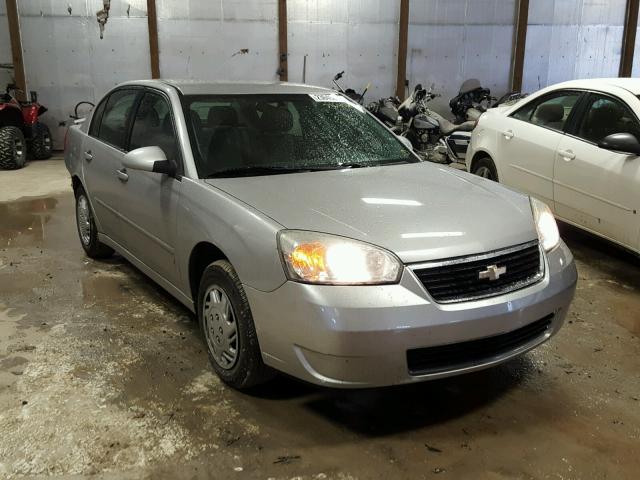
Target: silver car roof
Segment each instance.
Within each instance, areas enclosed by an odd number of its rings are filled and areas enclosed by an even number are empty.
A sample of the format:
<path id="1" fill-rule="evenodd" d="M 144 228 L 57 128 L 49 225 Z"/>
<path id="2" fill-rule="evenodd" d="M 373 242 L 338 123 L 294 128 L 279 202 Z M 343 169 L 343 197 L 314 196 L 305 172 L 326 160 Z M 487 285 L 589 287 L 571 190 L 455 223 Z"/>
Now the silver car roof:
<path id="1" fill-rule="evenodd" d="M 196 95 L 271 94 L 298 94 L 321 93 L 333 92 L 333 90 L 321 87 L 309 85 L 284 82 L 218 82 L 190 80 L 157 79 L 159 80 L 148 80 L 130 81 L 121 85 L 133 85 L 154 86 L 162 89 L 169 85 L 174 87 L 185 95 Z"/>

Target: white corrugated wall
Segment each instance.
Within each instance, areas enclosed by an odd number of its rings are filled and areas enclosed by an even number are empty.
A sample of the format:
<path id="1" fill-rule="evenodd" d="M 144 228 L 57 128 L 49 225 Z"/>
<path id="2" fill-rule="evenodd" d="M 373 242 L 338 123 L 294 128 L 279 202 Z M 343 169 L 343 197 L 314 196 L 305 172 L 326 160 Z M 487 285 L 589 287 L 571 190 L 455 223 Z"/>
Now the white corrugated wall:
<path id="1" fill-rule="evenodd" d="M 42 102 L 51 109 L 43 118 L 54 130 L 55 147 L 60 147 L 64 130 L 56 125 L 67 118 L 76 102 L 83 100 L 97 101 L 106 90 L 122 81 L 150 77 L 146 0 L 111 0 L 110 16 L 101 41 L 95 13 L 102 8 L 102 0 L 18 0 L 28 89 L 38 91 Z M 278 56 L 277 0 L 157 0 L 161 76 L 168 78 L 196 78 L 216 80 L 277 80 Z M 306 82 L 330 87 L 333 74 L 345 69 L 344 85 L 360 90 L 368 83 L 372 84 L 366 101 L 394 94 L 397 63 L 399 0 L 288 0 L 289 81 L 302 82 L 304 57 L 306 56 Z M 463 80 L 474 76 L 498 95 L 507 91 L 509 85 L 516 0 L 410 0 L 407 73 L 412 88 L 417 83 L 433 87 L 444 96 L 432 104 L 448 113 L 448 99 L 455 94 Z M 526 91 L 571 78 L 617 75 L 626 0 L 531 0 L 523 86 Z M 12 61 L 4 1 L 0 1 L 0 64 Z M 636 73 L 640 68 L 640 47 L 636 51 Z M 6 84 L 6 72 L 0 72 L 0 81 Z"/>

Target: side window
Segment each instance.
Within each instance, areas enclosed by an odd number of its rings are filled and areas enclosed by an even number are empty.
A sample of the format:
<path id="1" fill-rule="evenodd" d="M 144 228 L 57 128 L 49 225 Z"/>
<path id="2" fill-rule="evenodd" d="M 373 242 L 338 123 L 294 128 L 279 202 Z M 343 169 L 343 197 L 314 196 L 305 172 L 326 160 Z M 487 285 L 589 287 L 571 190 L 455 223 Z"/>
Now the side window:
<path id="1" fill-rule="evenodd" d="M 640 140 L 640 126 L 637 120 L 629 108 L 621 101 L 607 96 L 596 94 L 591 94 L 585 112 L 578 129 L 577 136 L 594 143 L 597 143 L 609 135 L 616 133 L 630 133 Z"/>
<path id="2" fill-rule="evenodd" d="M 110 144 L 115 147 L 124 150 L 126 141 L 127 128 L 134 103 L 138 93 L 138 90 L 118 90 L 111 94 L 106 104 L 100 125 L 98 137 L 105 142 Z"/>
<path id="3" fill-rule="evenodd" d="M 104 110 L 108 99 L 104 99 L 96 108 L 92 116 L 91 123 L 89 131 L 89 135 L 96 137 L 98 136 L 101 121 Z"/>
<path id="4" fill-rule="evenodd" d="M 130 150 L 138 148 L 150 146 L 158 146 L 163 150 L 167 158 L 178 162 L 178 144 L 172 119 L 170 106 L 167 100 L 163 96 L 153 93 L 145 93 L 138 109 L 134 120 L 130 142 Z"/>
<path id="5" fill-rule="evenodd" d="M 517 111 L 512 115 L 514 118 L 540 126 L 560 131 L 564 129 L 566 122 L 569 117 L 581 94 L 580 92 L 567 92 L 565 93 L 555 94 L 551 97 L 548 96 L 538 101 L 534 101 L 526 105 Z"/>

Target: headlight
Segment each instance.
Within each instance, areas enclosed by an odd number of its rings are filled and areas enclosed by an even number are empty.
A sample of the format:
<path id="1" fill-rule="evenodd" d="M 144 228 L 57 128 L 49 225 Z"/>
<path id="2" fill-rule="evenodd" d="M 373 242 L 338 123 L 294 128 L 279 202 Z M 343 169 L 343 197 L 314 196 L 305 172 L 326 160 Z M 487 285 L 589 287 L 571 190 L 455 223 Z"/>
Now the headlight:
<path id="1" fill-rule="evenodd" d="M 279 233 L 278 240 L 280 251 L 287 276 L 290 280 L 307 283 L 338 285 L 359 285 L 397 283 L 401 275 L 402 265 L 398 258 L 390 252 L 370 244 L 343 237 L 309 231 L 285 230 Z"/>
<path id="2" fill-rule="evenodd" d="M 560 241 L 559 231 L 553 214 L 550 209 L 545 203 L 534 198 L 530 197 L 530 201 L 538 236 L 544 250 L 548 252 L 557 246 Z"/>

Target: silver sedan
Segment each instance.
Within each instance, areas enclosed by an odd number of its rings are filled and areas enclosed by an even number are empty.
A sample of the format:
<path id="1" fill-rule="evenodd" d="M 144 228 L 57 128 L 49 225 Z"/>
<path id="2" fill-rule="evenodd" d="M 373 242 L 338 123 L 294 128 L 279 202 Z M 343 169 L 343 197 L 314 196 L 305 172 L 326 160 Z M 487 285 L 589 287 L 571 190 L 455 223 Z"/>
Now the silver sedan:
<path id="1" fill-rule="evenodd" d="M 277 370 L 313 383 L 341 388 L 379 386 L 414 382 L 468 372 L 498 364 L 540 345 L 560 330 L 574 293 L 577 275 L 571 253 L 560 238 L 553 216 L 546 204 L 467 173 L 420 161 L 408 147 L 360 106 L 332 90 L 289 84 L 228 84 L 156 81 L 123 83 L 107 93 L 84 124 L 69 129 L 65 158 L 77 200 L 77 225 L 81 243 L 89 258 L 103 258 L 117 251 L 197 314 L 213 368 L 223 381 L 239 389 L 267 381 Z"/>

